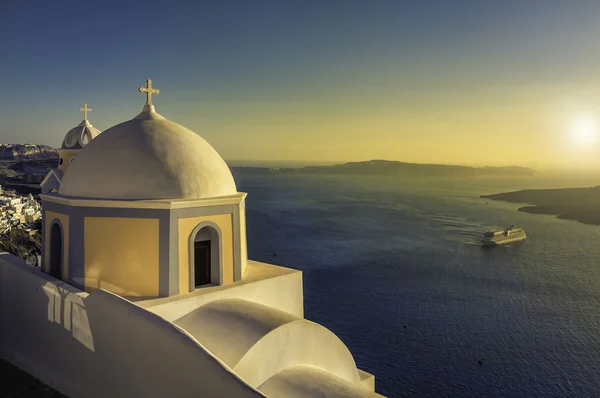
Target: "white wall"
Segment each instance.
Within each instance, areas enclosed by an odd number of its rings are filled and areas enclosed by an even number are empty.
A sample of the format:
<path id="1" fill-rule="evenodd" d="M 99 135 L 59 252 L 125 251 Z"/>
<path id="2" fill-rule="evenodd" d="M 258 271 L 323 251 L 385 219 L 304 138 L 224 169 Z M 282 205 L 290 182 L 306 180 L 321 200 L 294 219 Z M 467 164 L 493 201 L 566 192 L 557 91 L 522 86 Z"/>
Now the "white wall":
<path id="1" fill-rule="evenodd" d="M 203 349 L 187 332 L 157 316 L 115 295 L 100 290 L 88 295 L 63 282 L 55 284 L 56 280 L 9 254 L 0 254 L 0 355 L 54 388 L 73 398 L 84 397 L 265 397 L 240 379 L 227 367 Z"/>
<path id="2" fill-rule="evenodd" d="M 285 268 L 249 261 L 249 271 L 254 271 L 252 267 L 257 267 L 256 274 L 274 272 L 278 273 L 266 275 L 263 280 L 259 277 L 247 283 L 242 283 L 237 286 L 230 285 L 213 288 L 206 288 L 207 293 L 199 294 L 191 294 L 182 298 L 162 298 L 146 301 L 142 305 L 150 311 L 170 321 L 174 322 L 205 304 L 221 299 L 230 298 L 241 298 L 285 312 L 300 318 L 304 318 L 302 275 L 301 271 L 285 269 L 285 273 L 276 270 Z"/>

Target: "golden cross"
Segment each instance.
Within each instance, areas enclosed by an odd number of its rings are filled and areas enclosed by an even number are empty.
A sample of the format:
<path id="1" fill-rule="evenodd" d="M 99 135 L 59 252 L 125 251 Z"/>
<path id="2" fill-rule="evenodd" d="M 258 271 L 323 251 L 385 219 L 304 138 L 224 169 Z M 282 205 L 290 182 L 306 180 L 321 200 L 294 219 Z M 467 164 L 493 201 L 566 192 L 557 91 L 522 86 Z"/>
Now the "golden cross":
<path id="1" fill-rule="evenodd" d="M 152 82 L 149 78 L 146 82 L 148 86 L 138 88 L 138 92 L 146 93 L 147 98 L 146 103 L 148 105 L 152 105 L 152 94 L 159 94 L 160 90 L 152 88 Z"/>
<path id="2" fill-rule="evenodd" d="M 84 104 L 83 108 L 80 108 L 79 110 L 84 112 L 84 120 L 87 120 L 87 112 L 92 110 L 91 108 L 87 108 L 87 104 L 88 103 Z"/>

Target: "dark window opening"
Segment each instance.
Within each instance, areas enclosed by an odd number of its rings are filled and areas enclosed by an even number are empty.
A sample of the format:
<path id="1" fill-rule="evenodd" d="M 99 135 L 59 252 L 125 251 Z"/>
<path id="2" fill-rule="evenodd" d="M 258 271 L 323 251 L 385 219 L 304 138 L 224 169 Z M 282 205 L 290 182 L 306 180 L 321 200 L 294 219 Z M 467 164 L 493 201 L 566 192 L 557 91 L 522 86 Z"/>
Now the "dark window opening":
<path id="1" fill-rule="evenodd" d="M 62 234 L 61 229 L 59 225 L 55 223 L 52 227 L 51 231 L 50 252 L 50 261 L 49 274 L 56 278 L 61 279 L 62 273 Z"/>
<path id="2" fill-rule="evenodd" d="M 199 286 L 209 284 L 211 283 L 211 241 L 196 241 L 194 244 L 194 282 L 195 286 Z"/>

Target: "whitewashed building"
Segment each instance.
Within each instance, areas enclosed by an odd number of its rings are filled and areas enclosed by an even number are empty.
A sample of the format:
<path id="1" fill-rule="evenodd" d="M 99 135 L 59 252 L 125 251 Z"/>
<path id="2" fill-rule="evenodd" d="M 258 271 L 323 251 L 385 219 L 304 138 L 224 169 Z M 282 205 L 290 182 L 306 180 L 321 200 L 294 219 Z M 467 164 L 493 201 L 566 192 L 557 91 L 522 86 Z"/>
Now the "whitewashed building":
<path id="1" fill-rule="evenodd" d="M 327 328 L 304 318 L 302 272 L 247 259 L 245 208 L 246 193 L 238 192 L 231 172 L 219 154 L 202 137 L 156 113 L 150 97 L 158 93 L 149 80 L 140 90 L 148 95 L 142 113 L 107 130 L 83 148 L 65 172 L 57 192 L 42 193 L 43 221 L 42 268 L 32 268 L 10 254 L 0 254 L 0 355 L 71 398 L 84 397 L 376 397 L 374 376 L 357 368 L 353 355 L 343 342 Z"/>

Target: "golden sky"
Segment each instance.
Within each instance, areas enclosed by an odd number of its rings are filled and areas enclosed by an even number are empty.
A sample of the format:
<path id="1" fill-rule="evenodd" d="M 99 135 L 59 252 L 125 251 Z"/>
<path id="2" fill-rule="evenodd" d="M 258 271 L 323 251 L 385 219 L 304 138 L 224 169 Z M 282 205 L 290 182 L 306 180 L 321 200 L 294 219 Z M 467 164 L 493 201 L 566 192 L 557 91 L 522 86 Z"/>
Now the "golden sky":
<path id="1" fill-rule="evenodd" d="M 30 8 L 16 1 L 0 13 L 0 52 L 3 56 L 2 87 L 0 91 L 0 143 L 28 142 L 59 146 L 64 134 L 83 118 L 78 109 L 84 102 L 93 109 L 88 119 L 101 130 L 136 116 L 145 100 L 136 90 L 150 77 L 162 93 L 153 99 L 159 113 L 201 135 L 228 160 L 336 162 L 384 159 L 410 162 L 476 165 L 519 165 L 537 168 L 600 168 L 600 2 L 546 0 L 538 2 L 511 0 L 493 2 L 468 0 L 415 2 L 374 1 L 318 2 L 309 1 L 296 3 L 267 1 L 259 6 L 244 2 L 194 2 L 176 7 L 166 7 L 164 2 L 149 0 L 145 7 L 84 3 L 63 9 L 54 6 Z M 157 20 L 150 27 L 146 20 Z"/>

